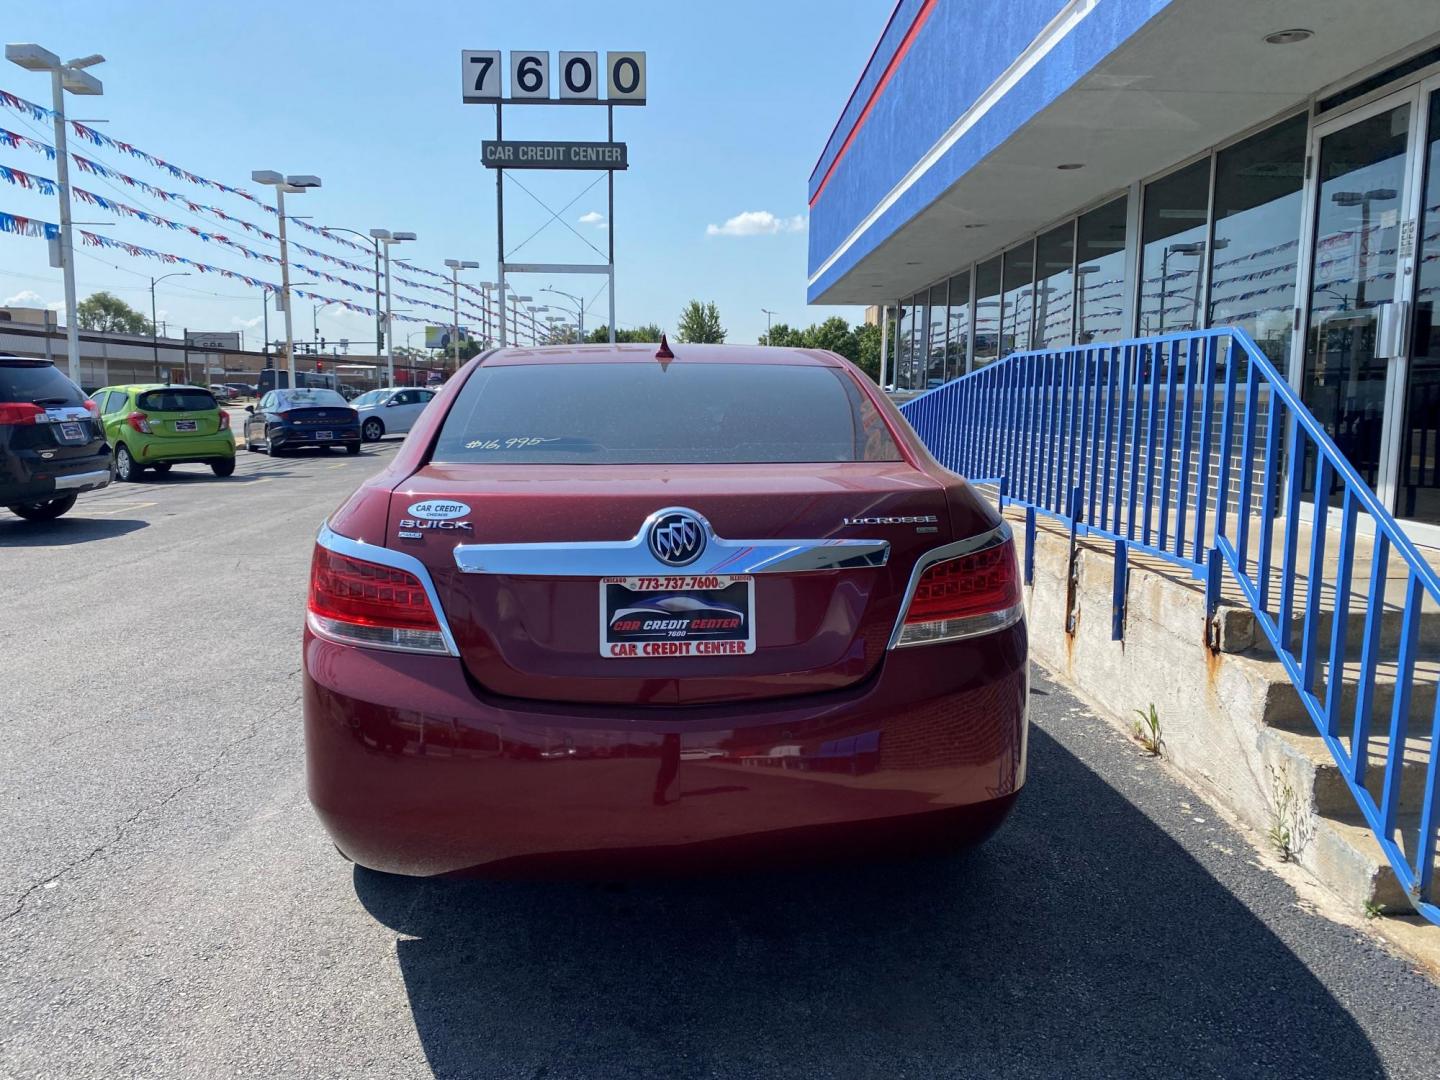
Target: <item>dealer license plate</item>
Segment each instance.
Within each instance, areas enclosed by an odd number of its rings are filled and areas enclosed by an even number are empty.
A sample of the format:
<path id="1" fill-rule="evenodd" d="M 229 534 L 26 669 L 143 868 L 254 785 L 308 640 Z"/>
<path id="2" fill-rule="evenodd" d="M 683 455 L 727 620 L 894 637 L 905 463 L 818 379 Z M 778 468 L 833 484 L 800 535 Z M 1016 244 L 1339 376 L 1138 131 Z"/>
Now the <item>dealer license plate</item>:
<path id="1" fill-rule="evenodd" d="M 83 426 L 79 423 L 66 422 L 59 425 L 59 432 L 60 440 L 67 443 L 78 443 L 86 441 L 86 434 Z"/>
<path id="2" fill-rule="evenodd" d="M 324 441 L 328 441 L 333 440 L 334 436 L 332 431 L 317 431 L 316 436 L 317 440 Z"/>
<path id="3" fill-rule="evenodd" d="M 197 421 L 193 420 L 176 420 L 174 423 L 174 429 L 178 432 L 193 432 L 197 431 Z"/>
<path id="4" fill-rule="evenodd" d="M 753 577 L 743 576 L 707 575 L 663 575 L 651 577 L 610 577 L 600 581 L 600 654 L 610 658 L 651 658 L 742 655 L 755 652 Z"/>

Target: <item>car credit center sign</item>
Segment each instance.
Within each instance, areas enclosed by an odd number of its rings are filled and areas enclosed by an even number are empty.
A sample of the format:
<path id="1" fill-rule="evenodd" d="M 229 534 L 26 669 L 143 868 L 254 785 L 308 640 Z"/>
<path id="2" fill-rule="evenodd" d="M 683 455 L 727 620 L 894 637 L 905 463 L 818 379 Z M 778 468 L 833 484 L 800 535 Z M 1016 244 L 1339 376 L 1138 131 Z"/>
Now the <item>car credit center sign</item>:
<path id="1" fill-rule="evenodd" d="M 485 167 L 511 169 L 622 170 L 627 168 L 626 144 L 615 142 L 594 142 L 504 141 L 487 140 L 482 143 L 482 159 Z"/>

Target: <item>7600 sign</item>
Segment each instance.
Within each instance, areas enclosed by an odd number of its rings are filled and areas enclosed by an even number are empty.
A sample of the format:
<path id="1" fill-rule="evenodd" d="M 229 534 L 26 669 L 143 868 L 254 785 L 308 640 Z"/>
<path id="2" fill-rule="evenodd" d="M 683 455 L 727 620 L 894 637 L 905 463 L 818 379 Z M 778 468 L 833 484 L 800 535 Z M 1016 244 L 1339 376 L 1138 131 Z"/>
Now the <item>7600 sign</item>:
<path id="1" fill-rule="evenodd" d="M 509 93 L 506 97 L 500 50 L 462 50 L 462 100 L 467 103 L 540 103 L 644 105 L 646 97 L 646 54 L 642 52 L 606 52 L 603 71 L 596 52 L 559 52 L 554 83 L 558 83 L 558 98 L 552 95 L 552 77 L 549 51 L 511 51 L 508 57 Z M 605 99 L 598 96 L 602 80 L 606 88 Z"/>

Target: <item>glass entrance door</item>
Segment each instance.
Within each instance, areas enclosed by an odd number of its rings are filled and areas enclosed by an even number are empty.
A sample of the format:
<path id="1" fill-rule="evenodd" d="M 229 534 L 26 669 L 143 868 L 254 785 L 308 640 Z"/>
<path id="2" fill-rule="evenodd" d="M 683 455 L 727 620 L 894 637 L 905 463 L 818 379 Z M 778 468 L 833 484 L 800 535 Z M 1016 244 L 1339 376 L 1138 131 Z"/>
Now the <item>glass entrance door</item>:
<path id="1" fill-rule="evenodd" d="M 1397 477 L 1397 516 L 1431 526 L 1440 526 L 1440 322 L 1436 318 L 1436 309 L 1440 304 L 1440 86 L 1431 81 L 1422 87 L 1421 106 L 1424 124 L 1419 142 L 1417 187 L 1419 192 L 1417 212 L 1412 215 L 1413 227 L 1407 226 L 1399 239 L 1401 255 L 1413 265 L 1413 294 L 1408 298 L 1410 305 L 1409 353 L 1403 406 L 1405 419 Z"/>
<path id="2" fill-rule="evenodd" d="M 1315 129 L 1312 147 L 1313 165 L 1308 317 L 1299 387 L 1302 398 L 1358 472 L 1383 498 L 1394 495 L 1388 458 L 1394 427 L 1389 421 L 1397 409 L 1392 387 L 1403 377 L 1382 338 L 1401 298 L 1399 245 L 1411 158 L 1414 94 L 1397 101 L 1387 100 Z M 1313 469 L 1308 462 L 1304 471 L 1307 498 L 1312 498 Z"/>

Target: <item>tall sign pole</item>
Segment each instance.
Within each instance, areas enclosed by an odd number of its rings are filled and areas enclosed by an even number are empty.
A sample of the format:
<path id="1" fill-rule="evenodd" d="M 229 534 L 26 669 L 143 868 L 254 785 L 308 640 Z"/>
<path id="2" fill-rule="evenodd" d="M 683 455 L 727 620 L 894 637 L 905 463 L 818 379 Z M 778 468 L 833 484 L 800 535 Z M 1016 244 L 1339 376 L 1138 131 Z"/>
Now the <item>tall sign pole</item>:
<path id="1" fill-rule="evenodd" d="M 628 148 L 614 139 L 614 107 L 646 104 L 646 54 L 642 52 L 606 52 L 603 74 L 597 52 L 558 52 L 558 97 L 553 96 L 549 51 L 511 51 L 508 55 L 509 93 L 505 94 L 501 50 L 461 50 L 462 102 L 496 106 L 496 140 L 482 143 L 482 164 L 496 171 L 497 239 L 497 314 L 500 346 L 508 345 L 506 277 L 513 274 L 605 274 L 609 293 L 609 341 L 616 341 L 614 175 L 628 167 Z M 507 263 L 504 239 L 504 174 L 507 168 L 557 170 L 605 170 L 608 174 L 607 254 L 605 264 Z M 607 116 L 606 142 L 548 142 L 505 140 L 502 111 L 506 104 L 605 105 Z M 599 96 L 602 78 L 607 89 L 604 99 Z"/>

